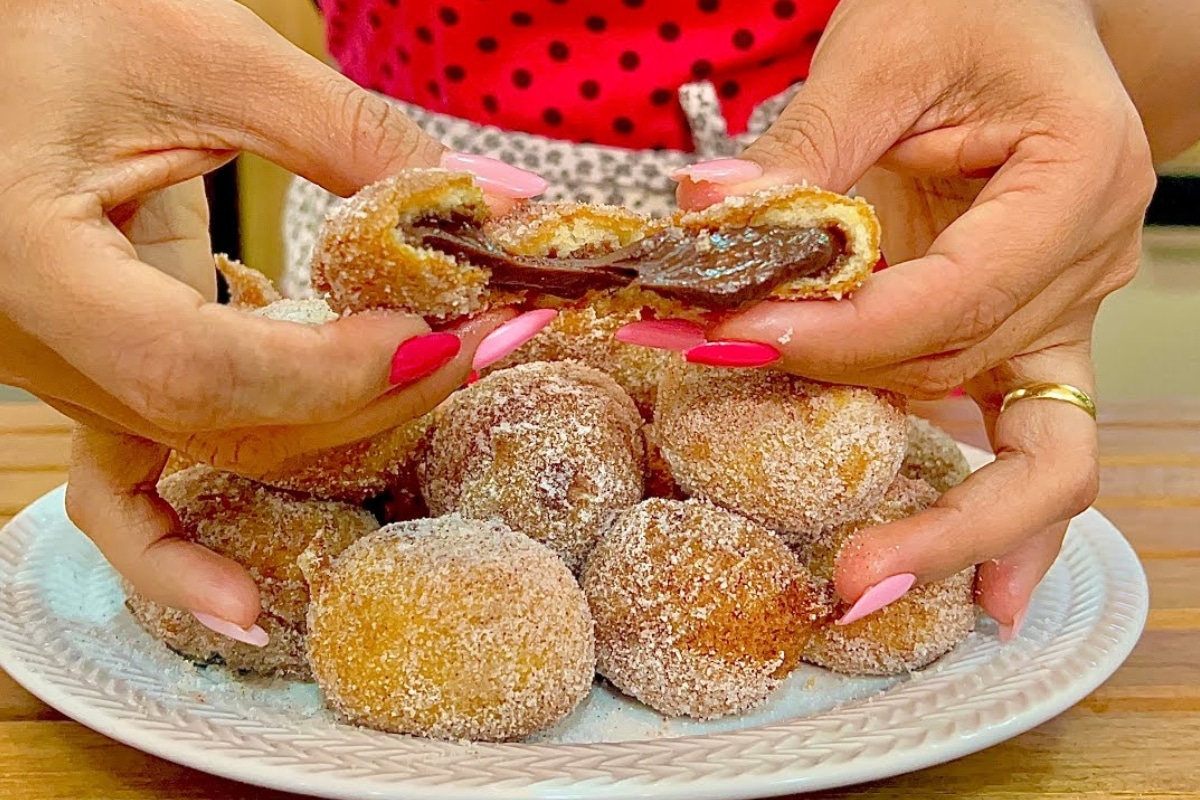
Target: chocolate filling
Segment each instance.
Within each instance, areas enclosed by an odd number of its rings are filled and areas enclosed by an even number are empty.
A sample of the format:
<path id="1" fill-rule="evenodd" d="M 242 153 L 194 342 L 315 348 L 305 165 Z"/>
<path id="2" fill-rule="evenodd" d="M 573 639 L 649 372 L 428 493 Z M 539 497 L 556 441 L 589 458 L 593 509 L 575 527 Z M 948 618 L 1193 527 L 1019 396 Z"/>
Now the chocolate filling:
<path id="1" fill-rule="evenodd" d="M 656 232 L 639 241 L 602 256 L 565 258 L 522 256 L 508 252 L 487 237 L 480 226 L 461 217 L 447 220 L 429 219 L 419 221 L 407 232 L 422 245 L 491 270 L 490 286 L 502 290 L 528 290 L 569 299 L 580 298 L 590 290 L 616 288 L 633 284 L 692 305 L 711 308 L 735 308 L 764 298 L 781 285 L 820 272 L 844 254 L 845 238 L 837 228 L 776 228 L 760 227 L 692 233 L 674 227 Z"/>

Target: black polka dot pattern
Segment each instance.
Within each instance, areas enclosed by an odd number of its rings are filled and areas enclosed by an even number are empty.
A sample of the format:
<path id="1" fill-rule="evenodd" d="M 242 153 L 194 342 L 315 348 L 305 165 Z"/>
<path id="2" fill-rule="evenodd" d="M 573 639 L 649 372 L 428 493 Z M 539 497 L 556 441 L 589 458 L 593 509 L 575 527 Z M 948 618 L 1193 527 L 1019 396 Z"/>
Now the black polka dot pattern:
<path id="1" fill-rule="evenodd" d="M 706 131 L 689 127 L 682 110 L 692 108 L 692 96 L 681 98 L 680 85 L 696 81 L 711 82 L 732 134 L 742 130 L 755 106 L 803 76 L 835 0 L 809 0 L 813 7 L 791 0 L 773 0 L 755 4 L 716 0 L 679 0 L 669 3 L 649 3 L 644 0 L 514 0 L 510 3 L 470 3 L 463 0 L 325 0 L 320 4 L 327 19 L 330 51 L 353 79 L 387 94 L 452 115 L 574 141 L 587 138 L 632 149 L 709 147 Z"/>

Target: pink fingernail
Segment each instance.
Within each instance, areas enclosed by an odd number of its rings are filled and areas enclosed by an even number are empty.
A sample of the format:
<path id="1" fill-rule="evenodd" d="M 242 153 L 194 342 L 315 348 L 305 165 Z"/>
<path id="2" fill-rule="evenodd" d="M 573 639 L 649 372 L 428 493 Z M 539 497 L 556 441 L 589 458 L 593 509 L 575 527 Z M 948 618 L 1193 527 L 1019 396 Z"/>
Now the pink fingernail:
<path id="1" fill-rule="evenodd" d="M 857 600 L 846 614 L 834 623 L 840 625 L 848 625 L 880 610 L 905 595 L 912 587 L 916 580 L 916 575 L 903 573 L 888 577 L 871 587 Z"/>
<path id="2" fill-rule="evenodd" d="M 269 637 L 265 630 L 256 624 L 248 628 L 243 628 L 233 623 L 211 615 L 200 612 L 191 612 L 196 620 L 209 629 L 228 638 L 257 647 L 265 647 L 269 641 Z"/>
<path id="3" fill-rule="evenodd" d="M 472 366 L 476 370 L 482 370 L 507 356 L 532 339 L 555 319 L 558 312 L 553 309 L 541 309 L 528 312 L 502 325 L 486 336 L 477 349 Z"/>
<path id="4" fill-rule="evenodd" d="M 536 174 L 508 164 L 495 158 L 459 152 L 448 151 L 441 157 L 441 166 L 448 170 L 469 172 L 476 178 L 476 182 L 483 190 L 492 194 L 517 199 L 534 197 L 545 192 L 549 184 L 545 179 Z"/>
<path id="5" fill-rule="evenodd" d="M 629 344 L 659 349 L 683 352 L 705 344 L 704 330 L 697 324 L 686 320 L 675 319 L 641 321 L 628 324 L 618 329 L 615 335 L 616 340 Z"/>
<path id="6" fill-rule="evenodd" d="M 1026 614 L 1028 607 L 1025 607 L 1015 614 L 1011 625 L 1002 624 L 998 626 L 998 636 L 1001 642 L 1006 643 L 1012 640 L 1018 636 L 1025 620 Z"/>
<path id="7" fill-rule="evenodd" d="M 714 341 L 686 350 L 685 357 L 688 362 L 708 366 L 732 368 L 753 368 L 766 366 L 778 360 L 782 354 L 770 345 L 756 342 L 736 341 Z"/>
<path id="8" fill-rule="evenodd" d="M 727 158 L 701 162 L 677 169 L 670 174 L 670 178 L 677 181 L 687 178 L 694 182 L 706 182 L 724 185 L 731 185 L 760 178 L 763 174 L 762 166 L 754 162 L 742 159 Z"/>
<path id="9" fill-rule="evenodd" d="M 389 379 L 392 386 L 412 383 L 431 374 L 447 364 L 457 356 L 461 349 L 461 341 L 458 336 L 450 333 L 438 332 L 415 337 L 402 342 L 393 356 Z"/>

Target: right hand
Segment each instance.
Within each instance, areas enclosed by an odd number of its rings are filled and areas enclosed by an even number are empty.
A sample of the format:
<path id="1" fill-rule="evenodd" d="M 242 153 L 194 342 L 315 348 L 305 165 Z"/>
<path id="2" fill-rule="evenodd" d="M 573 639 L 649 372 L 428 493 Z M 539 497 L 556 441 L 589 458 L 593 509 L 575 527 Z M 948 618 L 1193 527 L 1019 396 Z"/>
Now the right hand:
<path id="1" fill-rule="evenodd" d="M 234 0 L 109 0 L 9 0 L 0 15 L 0 60 L 5 78 L 0 94 L 0 219 L 0 381 L 30 391 L 78 421 L 128 443 L 124 474 L 140 473 L 139 487 L 157 477 L 145 453 L 174 448 L 225 469 L 253 475 L 290 456 L 363 438 L 422 414 L 464 382 L 473 348 L 487 331 L 463 332 L 461 353 L 393 386 L 392 368 L 430 328 L 419 318 L 394 314 L 362 315 L 315 328 L 266 320 L 214 304 L 204 197 L 192 180 L 249 150 L 344 196 L 405 166 L 483 167 L 480 181 L 494 198 L 538 195 L 545 184 L 537 177 L 496 162 L 463 160 L 426 135 L 393 107 L 295 48 Z M 122 525 L 115 494 L 88 490 L 86 459 L 75 475 L 74 515 L 112 557 L 109 531 Z M 153 574 L 149 548 L 113 560 L 136 583 Z M 258 609 L 237 603 L 223 617 L 246 627 Z M 180 569 L 157 582 L 202 585 Z M 178 591 L 156 599 L 175 606 L 183 602 Z"/>

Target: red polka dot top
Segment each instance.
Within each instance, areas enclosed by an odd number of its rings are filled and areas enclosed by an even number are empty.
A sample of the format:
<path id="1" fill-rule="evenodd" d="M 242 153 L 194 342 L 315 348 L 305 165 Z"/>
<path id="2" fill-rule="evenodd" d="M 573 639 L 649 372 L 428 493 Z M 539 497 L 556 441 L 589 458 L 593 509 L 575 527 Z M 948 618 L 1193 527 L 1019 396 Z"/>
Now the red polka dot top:
<path id="1" fill-rule="evenodd" d="M 425 108 L 479 123 L 567 140 L 642 149 L 659 148 L 692 149 L 687 121 L 676 99 L 679 86 L 703 78 L 715 84 L 731 134 L 743 133 L 753 107 L 807 76 L 812 53 L 837 0 L 431 0 L 323 0 L 329 50 L 346 74 L 361 85 Z"/>

